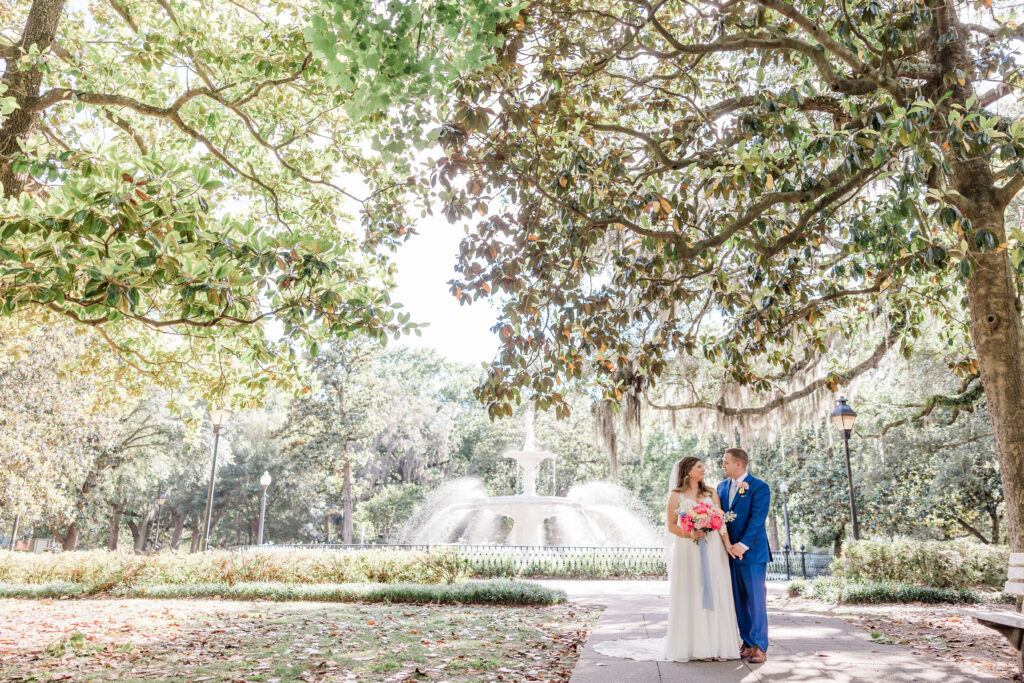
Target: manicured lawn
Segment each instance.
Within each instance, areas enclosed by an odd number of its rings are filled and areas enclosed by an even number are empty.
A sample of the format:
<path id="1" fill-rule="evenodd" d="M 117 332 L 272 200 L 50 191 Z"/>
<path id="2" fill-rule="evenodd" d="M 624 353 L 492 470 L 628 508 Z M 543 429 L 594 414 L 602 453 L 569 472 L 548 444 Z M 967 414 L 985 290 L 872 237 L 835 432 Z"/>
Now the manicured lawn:
<path id="1" fill-rule="evenodd" d="M 207 600 L 5 600 L 0 600 L 0 680 L 237 681 L 489 681 L 568 681 L 578 648 L 598 616 L 598 610 L 571 604 L 545 607 L 487 607 L 246 602 Z"/>

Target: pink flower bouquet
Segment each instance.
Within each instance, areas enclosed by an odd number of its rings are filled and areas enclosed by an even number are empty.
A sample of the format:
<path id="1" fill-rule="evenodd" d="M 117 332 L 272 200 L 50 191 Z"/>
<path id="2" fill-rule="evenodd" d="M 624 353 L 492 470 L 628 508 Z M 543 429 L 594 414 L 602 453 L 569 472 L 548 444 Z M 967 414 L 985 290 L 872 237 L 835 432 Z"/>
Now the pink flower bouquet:
<path id="1" fill-rule="evenodd" d="M 726 512 L 706 502 L 697 502 L 688 511 L 680 513 L 679 526 L 684 532 L 691 533 L 694 529 L 706 532 L 719 531 L 728 522 L 734 520 L 737 515 L 733 512 Z M 699 542 L 698 538 L 693 541 Z"/>

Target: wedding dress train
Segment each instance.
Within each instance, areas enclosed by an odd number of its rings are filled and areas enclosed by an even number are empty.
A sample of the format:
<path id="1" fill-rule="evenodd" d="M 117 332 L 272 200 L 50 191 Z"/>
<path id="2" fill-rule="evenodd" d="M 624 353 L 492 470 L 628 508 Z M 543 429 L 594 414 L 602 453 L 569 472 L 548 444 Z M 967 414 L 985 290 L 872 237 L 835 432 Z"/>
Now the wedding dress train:
<path id="1" fill-rule="evenodd" d="M 733 659 L 738 658 L 741 644 L 734 604 L 728 554 L 719 534 L 713 533 L 705 537 L 711 609 L 705 608 L 700 546 L 689 539 L 667 534 L 666 546 L 669 575 L 669 598 L 667 635 L 662 638 L 605 641 L 594 645 L 595 651 L 606 656 L 636 660 L 685 661 L 715 657 Z M 696 503 L 692 499 L 682 498 L 682 506 L 688 508 Z"/>

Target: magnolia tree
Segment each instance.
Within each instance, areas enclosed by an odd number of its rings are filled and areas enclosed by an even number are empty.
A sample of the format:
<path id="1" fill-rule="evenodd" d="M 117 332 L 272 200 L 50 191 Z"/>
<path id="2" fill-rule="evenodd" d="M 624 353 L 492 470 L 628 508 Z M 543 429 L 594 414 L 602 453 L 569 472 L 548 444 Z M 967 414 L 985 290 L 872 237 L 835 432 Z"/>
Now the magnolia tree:
<path id="1" fill-rule="evenodd" d="M 1013 22 L 1011 3 L 741 0 L 729 2 L 548 2 L 533 3 L 495 30 L 505 38 L 491 65 L 471 71 L 452 89 L 442 112 L 444 154 L 432 173 L 452 218 L 484 217 L 462 246 L 453 293 L 463 302 L 499 296 L 504 314 L 496 329 L 504 347 L 479 393 L 494 416 L 511 413 L 513 403 L 527 396 L 563 415 L 568 411 L 562 382 L 594 372 L 608 399 L 619 402 L 647 391 L 681 356 L 702 355 L 717 365 L 734 388 L 711 401 L 692 396 L 685 386 L 666 408 L 703 410 L 745 425 L 849 382 L 873 368 L 891 347 L 910 354 L 923 321 L 937 315 L 959 357 L 950 368 L 964 380 L 979 376 L 995 433 L 1014 549 L 1024 549 L 1024 348 L 1019 279 L 1024 234 L 1005 223 L 1007 207 L 1024 184 L 1024 121 L 1012 103 L 1024 90 L 1018 57 L 1024 30 Z M 822 354 L 841 349 L 830 364 L 817 364 Z"/>
<path id="2" fill-rule="evenodd" d="M 0 92 L 0 313 L 14 316 L 42 308 L 97 331 L 121 359 L 117 374 L 141 373 L 166 382 L 186 382 L 205 397 L 242 403 L 294 375 L 297 344 L 315 348 L 322 336 L 355 333 L 379 337 L 405 329 L 406 317 L 392 310 L 386 290 L 392 272 L 384 253 L 404 238 L 405 179 L 367 150 L 368 129 L 354 122 L 344 109 L 352 98 L 330 83 L 328 70 L 303 34 L 319 3 L 272 0 L 238 3 L 108 1 L 66 4 L 64 0 L 33 0 L 0 7 L 0 57 L 4 64 Z"/>

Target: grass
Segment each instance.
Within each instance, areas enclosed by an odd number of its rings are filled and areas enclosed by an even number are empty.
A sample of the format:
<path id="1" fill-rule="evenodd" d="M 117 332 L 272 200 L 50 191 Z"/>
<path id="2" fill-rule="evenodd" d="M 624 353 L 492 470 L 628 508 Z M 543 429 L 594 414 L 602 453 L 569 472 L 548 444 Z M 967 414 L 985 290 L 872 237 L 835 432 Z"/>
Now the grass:
<path id="1" fill-rule="evenodd" d="M 565 592 L 528 582 L 505 580 L 487 581 L 472 581 L 456 584 L 289 584 L 272 582 L 178 584 L 163 584 L 136 586 L 120 586 L 98 594 L 87 584 L 63 582 L 36 585 L 0 584 L 0 597 L 30 599 L 81 598 L 99 594 L 122 598 L 215 598 L 237 600 L 267 600 L 271 601 L 336 602 L 510 605 L 552 605 L 566 602 Z"/>
<path id="2" fill-rule="evenodd" d="M 979 594 L 973 590 L 961 588 L 941 588 L 900 583 L 884 582 L 849 582 L 834 578 L 819 578 L 812 581 L 797 580 L 789 584 L 788 591 L 791 596 L 813 597 L 827 602 L 849 604 L 872 604 L 921 602 L 934 604 L 943 603 L 964 603 L 975 604 L 981 601 Z"/>
<path id="3" fill-rule="evenodd" d="M 29 680 L 208 681 L 337 680 L 341 681 L 440 680 L 463 683 L 498 679 L 567 681 L 583 641 L 600 610 L 572 604 L 538 607 L 285 603 L 202 600 L 0 600 L 5 626 L 0 633 L 0 680 Z"/>

